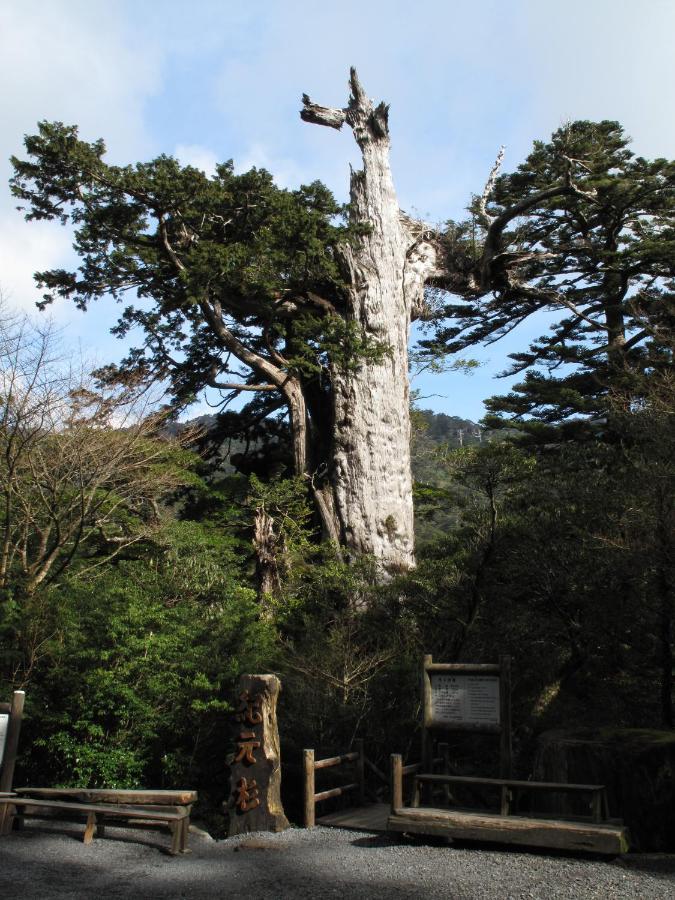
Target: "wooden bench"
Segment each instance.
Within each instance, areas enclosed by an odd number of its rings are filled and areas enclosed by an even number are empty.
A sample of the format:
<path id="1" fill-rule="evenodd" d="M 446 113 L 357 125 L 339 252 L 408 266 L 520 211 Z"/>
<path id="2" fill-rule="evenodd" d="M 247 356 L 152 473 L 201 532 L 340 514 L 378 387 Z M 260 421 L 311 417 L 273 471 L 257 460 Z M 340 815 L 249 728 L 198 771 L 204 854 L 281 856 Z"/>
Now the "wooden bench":
<path id="1" fill-rule="evenodd" d="M 587 851 L 604 854 L 615 855 L 628 851 L 628 838 L 626 830 L 620 822 L 609 821 L 605 786 L 599 785 L 573 784 L 430 774 L 421 772 L 419 764 L 403 766 L 400 755 L 394 754 L 391 759 L 392 803 L 387 829 L 394 831 L 441 835 L 454 838 Z M 501 795 L 500 813 L 479 812 L 474 810 L 442 809 L 420 805 L 421 786 L 434 783 L 448 787 L 452 784 L 498 788 Z M 517 793 L 525 791 L 580 794 L 589 794 L 591 814 L 583 820 L 569 821 L 536 815 L 522 816 L 516 815 L 512 804 Z M 406 774 L 413 776 L 411 803 L 407 808 L 403 801 L 403 778 Z"/>
<path id="2" fill-rule="evenodd" d="M 165 824 L 169 828 L 172 838 L 169 852 L 173 855 L 190 852 L 187 847 L 189 828 L 189 807 L 157 804 L 151 804 L 146 806 L 111 803 L 80 802 L 53 797 L 49 799 L 27 796 L 0 796 L 0 807 L 9 807 L 39 816 L 41 811 L 53 810 L 64 813 L 73 813 L 86 817 L 86 824 L 82 843 L 90 844 L 95 832 L 100 838 L 104 833 L 104 823 L 106 819 L 136 820 L 136 824 L 144 823 Z M 21 821 L 24 813 L 17 812 L 17 818 Z"/>

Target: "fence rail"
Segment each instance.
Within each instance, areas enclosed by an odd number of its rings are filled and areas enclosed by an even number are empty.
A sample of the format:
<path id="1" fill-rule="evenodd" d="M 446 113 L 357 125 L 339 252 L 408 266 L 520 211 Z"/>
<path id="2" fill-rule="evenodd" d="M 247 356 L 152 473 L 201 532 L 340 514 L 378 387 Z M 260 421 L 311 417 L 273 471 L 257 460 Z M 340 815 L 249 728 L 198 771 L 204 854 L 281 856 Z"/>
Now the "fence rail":
<path id="1" fill-rule="evenodd" d="M 316 817 L 316 803 L 353 792 L 357 792 L 357 802 L 362 805 L 365 801 L 365 769 L 366 761 L 362 738 L 354 742 L 356 747 L 355 751 L 315 761 L 315 750 L 306 748 L 303 753 L 304 811 L 304 826 L 309 829 L 315 825 Z M 355 764 L 357 781 L 316 793 L 315 774 L 317 770 L 331 768 L 350 762 Z"/>
<path id="2" fill-rule="evenodd" d="M 364 805 L 366 797 L 365 771 L 367 767 L 385 786 L 390 787 L 390 779 L 373 763 L 364 754 L 364 740 L 358 739 L 353 742 L 357 750 L 319 760 L 315 760 L 315 749 L 307 749 L 303 750 L 304 824 L 306 828 L 314 827 L 316 820 L 316 803 L 355 792 L 355 801 L 357 805 Z M 324 791 L 316 792 L 316 771 L 336 767 L 346 763 L 355 763 L 356 780 Z M 442 743 L 437 746 L 440 755 L 432 760 L 432 767 L 440 766 L 446 775 L 449 769 L 448 745 Z M 402 766 L 401 776 L 417 774 L 421 771 L 421 763 Z M 447 785 L 443 787 L 444 792 L 448 791 Z M 376 800 L 376 795 L 371 796 Z"/>

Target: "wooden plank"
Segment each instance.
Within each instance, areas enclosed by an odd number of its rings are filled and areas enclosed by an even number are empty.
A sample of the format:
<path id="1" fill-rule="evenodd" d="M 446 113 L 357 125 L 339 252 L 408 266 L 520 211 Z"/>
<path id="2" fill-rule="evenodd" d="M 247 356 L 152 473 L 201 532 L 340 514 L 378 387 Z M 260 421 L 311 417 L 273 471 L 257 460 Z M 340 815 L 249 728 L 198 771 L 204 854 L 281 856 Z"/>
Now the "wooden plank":
<path id="1" fill-rule="evenodd" d="M 104 789 L 62 788 L 44 788 L 26 787 L 16 789 L 16 794 L 32 796 L 42 799 L 53 799 L 70 798 L 84 803 L 91 802 L 114 803 L 132 805 L 163 805 L 182 806 L 189 805 L 197 801 L 199 792 L 188 790 L 126 790 Z"/>
<path id="2" fill-rule="evenodd" d="M 358 790 L 360 786 L 358 783 L 352 783 L 338 787 L 318 793 L 314 794 L 314 803 L 335 797 L 341 796 L 345 793 L 355 790 Z"/>
<path id="3" fill-rule="evenodd" d="M 418 780 L 445 783 L 462 783 L 500 787 L 504 785 L 511 788 L 571 792 L 583 791 L 588 792 L 598 792 L 604 790 L 604 785 L 594 785 L 569 783 L 525 781 L 510 779 L 498 779 L 467 776 L 456 776 L 431 773 L 422 773 L 415 776 Z"/>
<path id="4" fill-rule="evenodd" d="M 616 855 L 626 852 L 628 848 L 627 832 L 624 828 L 606 824 L 576 823 L 527 817 L 509 817 L 425 808 L 412 809 L 401 809 L 388 817 L 388 829 L 393 831 L 440 835 L 452 838 L 514 844 Z"/>
<path id="5" fill-rule="evenodd" d="M 354 809 L 335 812 L 317 818 L 316 823 L 321 826 L 349 829 L 357 831 L 378 832 L 387 832 L 387 821 L 390 811 L 389 804 L 377 803 Z"/>
<path id="6" fill-rule="evenodd" d="M 425 657 L 425 671 L 432 673 L 482 674 L 485 675 L 489 674 L 496 675 L 500 675 L 500 664 L 448 663 L 433 663 L 430 657 Z M 427 663 L 427 659 L 431 660 Z"/>
<path id="7" fill-rule="evenodd" d="M 88 814 L 92 812 L 118 818 L 141 818 L 156 821 L 178 821 L 183 819 L 188 813 L 169 809 L 153 809 L 140 806 L 127 806 L 119 804 L 92 804 L 63 800 L 49 800 L 27 797 L 0 798 L 0 804 L 25 808 L 46 809 L 53 809 L 65 812 L 75 812 Z"/>
<path id="8" fill-rule="evenodd" d="M 315 761 L 314 766 L 315 770 L 332 767 L 343 763 L 358 760 L 359 756 L 358 752 L 352 752 L 331 758 L 326 758 L 321 760 Z"/>

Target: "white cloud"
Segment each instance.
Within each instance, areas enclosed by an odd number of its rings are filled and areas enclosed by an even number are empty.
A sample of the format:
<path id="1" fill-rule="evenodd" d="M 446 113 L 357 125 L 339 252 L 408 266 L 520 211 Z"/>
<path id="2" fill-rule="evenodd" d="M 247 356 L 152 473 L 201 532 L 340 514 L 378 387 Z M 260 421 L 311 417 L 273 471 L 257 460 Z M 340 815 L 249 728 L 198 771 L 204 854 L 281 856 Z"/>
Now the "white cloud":
<path id="1" fill-rule="evenodd" d="M 0 219 L 0 287 L 4 301 L 14 308 L 27 311 L 35 310 L 35 303 L 41 296 L 32 277 L 34 271 L 62 266 L 70 251 L 70 233 L 45 222 L 24 223 L 17 212 L 14 217 L 5 216 Z"/>
<path id="2" fill-rule="evenodd" d="M 0 148 L 3 154 L 20 151 L 23 132 L 34 131 L 37 119 L 48 119 L 80 124 L 87 138 L 107 137 L 114 153 L 139 152 L 150 142 L 143 118 L 145 101 L 158 87 L 160 79 L 159 52 L 144 36 L 143 45 L 119 12 L 115 4 L 100 2 L 24 0 L 21 4 L 6 1 L 0 5 L 0 82 L 6 86 L 0 99 L 3 126 Z"/>
<path id="3" fill-rule="evenodd" d="M 675 82 L 675 59 L 672 48 L 672 36 L 675 30 L 675 7 L 670 0 L 653 0 L 639 5 L 630 0 L 568 0 L 563 4 L 542 3 L 538 0 L 528 0 L 523 21 L 524 35 L 530 49 L 520 75 L 524 79 L 529 69 L 537 118 L 546 122 L 550 131 L 569 119 L 617 119 L 634 139 L 633 151 L 648 157 L 675 156 L 675 120 L 672 115 L 672 89 Z"/>
<path id="4" fill-rule="evenodd" d="M 144 121 L 145 101 L 159 87 L 159 52 L 146 42 L 143 49 L 114 4 L 102 2 L 24 0 L 21 4 L 7 0 L 0 0 L 0 82 L 4 85 L 0 101 L 0 290 L 13 306 L 31 310 L 38 295 L 32 277 L 33 271 L 71 264 L 70 232 L 55 223 L 24 223 L 6 186 L 11 170 L 8 159 L 11 154 L 22 157 L 24 133 L 35 133 L 38 120 L 58 120 L 78 125 L 85 140 L 105 137 L 113 158 L 126 161 L 127 154 L 144 154 L 153 143 Z M 55 319 L 65 322 L 72 313 L 65 303 L 53 306 Z"/>
<path id="5" fill-rule="evenodd" d="M 180 144 L 176 146 L 174 154 L 183 166 L 191 166 L 200 170 L 211 176 L 215 174 L 216 166 L 219 161 L 217 155 L 211 150 L 200 145 L 194 144 L 190 145 Z"/>
<path id="6" fill-rule="evenodd" d="M 306 170 L 292 159 L 277 155 L 270 151 L 263 143 L 256 142 L 249 145 L 244 152 L 236 162 L 235 169 L 237 173 L 243 173 L 248 171 L 252 168 L 265 169 L 273 175 L 275 183 L 282 188 L 296 188 L 307 179 Z"/>

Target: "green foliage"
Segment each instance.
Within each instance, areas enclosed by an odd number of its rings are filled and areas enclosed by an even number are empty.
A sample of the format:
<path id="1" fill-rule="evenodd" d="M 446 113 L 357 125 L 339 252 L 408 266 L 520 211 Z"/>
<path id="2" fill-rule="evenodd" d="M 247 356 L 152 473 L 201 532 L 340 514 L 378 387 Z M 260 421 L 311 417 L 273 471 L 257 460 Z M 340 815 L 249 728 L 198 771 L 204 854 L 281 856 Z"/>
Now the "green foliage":
<path id="1" fill-rule="evenodd" d="M 27 724 L 23 739 L 32 750 L 24 759 L 24 776 L 36 783 L 119 787 L 200 785 L 212 790 L 224 777 L 214 769 L 214 760 L 224 752 L 228 738 L 228 716 L 239 673 L 269 664 L 273 638 L 268 626 L 260 623 L 255 593 L 241 584 L 234 544 L 212 528 L 192 522 L 176 522 L 164 528 L 161 543 L 140 559 L 121 561 L 93 581 L 68 580 L 48 591 L 25 610 L 15 644 L 26 652 L 33 651 Z"/>
<path id="2" fill-rule="evenodd" d="M 120 301 L 134 291 L 142 302 L 126 307 L 116 330 L 120 336 L 139 326 L 146 336 L 142 346 L 131 351 L 120 367 L 107 367 L 102 374 L 109 378 L 167 378 L 172 384 L 176 403 L 189 403 L 205 386 L 226 382 L 229 374 L 240 380 L 241 371 L 228 360 L 233 351 L 246 366 L 246 353 L 255 353 L 277 365 L 282 353 L 288 368 L 310 376 L 323 369 L 326 353 L 337 353 L 343 365 L 361 351 L 381 354 L 383 348 L 364 346 L 360 332 L 340 320 L 342 285 L 335 254 L 337 242 L 350 240 L 342 209 L 319 181 L 290 192 L 276 187 L 269 172 L 255 169 L 237 176 L 231 162 L 220 164 L 213 177 L 164 155 L 148 163 L 122 167 L 106 164 L 104 142 L 82 142 L 76 128 L 58 123 L 41 122 L 38 133 L 25 138 L 28 160 L 13 159 L 15 174 L 11 184 L 15 196 L 25 204 L 27 219 L 55 219 L 75 225 L 75 250 L 83 261 L 78 272 L 55 270 L 37 273 L 36 279 L 44 291 L 43 305 L 65 296 L 84 309 L 94 300 L 110 294 Z M 223 343 L 223 328 L 230 332 Z"/>
<path id="3" fill-rule="evenodd" d="M 442 314 L 458 318 L 456 323 L 438 325 L 437 336 L 426 345 L 456 352 L 484 341 L 496 341 L 530 316 L 545 311 L 559 319 L 526 350 L 512 354 L 513 364 L 508 374 L 525 372 L 525 380 L 508 394 L 488 400 L 488 426 L 516 426 L 539 442 L 563 438 L 577 439 L 595 432 L 598 418 L 607 416 L 611 391 L 627 392 L 640 397 L 644 374 L 672 367 L 672 347 L 675 241 L 675 164 L 662 158 L 651 162 L 633 155 L 621 127 L 615 122 L 579 122 L 568 124 L 554 134 L 549 143 L 535 142 L 533 151 L 514 173 L 498 177 L 488 209 L 489 226 L 477 200 L 473 211 L 484 239 L 477 300 L 446 304 Z M 466 245 L 469 232 L 460 237 Z"/>

